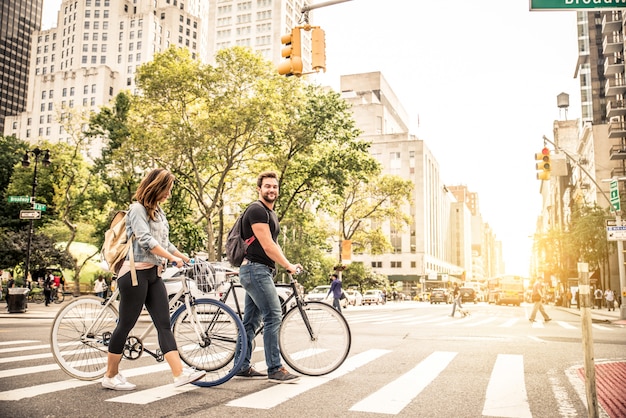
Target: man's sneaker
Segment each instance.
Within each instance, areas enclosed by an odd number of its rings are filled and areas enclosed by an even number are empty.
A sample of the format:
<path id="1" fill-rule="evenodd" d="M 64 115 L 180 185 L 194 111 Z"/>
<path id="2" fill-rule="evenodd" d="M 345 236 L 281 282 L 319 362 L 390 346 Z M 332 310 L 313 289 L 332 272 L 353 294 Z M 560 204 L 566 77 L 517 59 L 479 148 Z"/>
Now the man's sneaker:
<path id="1" fill-rule="evenodd" d="M 178 387 L 190 383 L 194 382 L 202 378 L 206 375 L 206 371 L 198 371 L 194 369 L 186 367 L 183 371 L 181 375 L 177 377 L 174 377 L 174 381 L 173 386 Z"/>
<path id="2" fill-rule="evenodd" d="M 268 376 L 267 374 L 257 371 L 252 367 L 244 371 L 241 371 L 235 375 L 236 377 L 241 378 L 252 379 L 256 379 L 267 378 Z"/>
<path id="3" fill-rule="evenodd" d="M 125 391 L 134 390 L 136 387 L 136 385 L 129 382 L 120 374 L 118 373 L 115 377 L 111 378 L 104 376 L 102 382 L 102 386 L 109 389 L 121 391 Z"/>
<path id="4" fill-rule="evenodd" d="M 287 371 L 284 367 L 283 367 L 278 370 L 268 375 L 268 381 L 276 383 L 294 383 L 299 381 L 300 377 L 292 374 Z"/>

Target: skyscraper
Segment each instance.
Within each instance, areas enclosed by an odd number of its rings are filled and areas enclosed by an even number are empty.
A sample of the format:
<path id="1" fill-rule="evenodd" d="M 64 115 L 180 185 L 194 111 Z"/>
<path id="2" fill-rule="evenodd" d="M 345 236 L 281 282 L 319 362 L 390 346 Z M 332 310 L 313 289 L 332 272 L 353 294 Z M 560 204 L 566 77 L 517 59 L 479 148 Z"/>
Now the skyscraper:
<path id="1" fill-rule="evenodd" d="M 26 102 L 30 62 L 30 52 L 33 33 L 41 28 L 43 0 L 22 0 L 20 1 L 2 1 L 0 8 L 0 133 L 4 132 L 4 125 L 5 117 L 18 114 L 26 109 Z"/>

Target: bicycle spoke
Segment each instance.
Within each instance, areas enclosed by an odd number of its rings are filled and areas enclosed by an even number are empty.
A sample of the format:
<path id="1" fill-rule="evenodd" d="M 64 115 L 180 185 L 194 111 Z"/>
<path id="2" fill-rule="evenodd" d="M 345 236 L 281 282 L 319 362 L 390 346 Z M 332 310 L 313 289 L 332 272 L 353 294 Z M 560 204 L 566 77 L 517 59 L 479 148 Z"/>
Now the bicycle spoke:
<path id="1" fill-rule="evenodd" d="M 280 331 L 280 349 L 286 363 L 298 372 L 309 375 L 322 375 L 332 372 L 341 365 L 349 353 L 351 342 L 351 334 L 347 323 L 341 314 L 329 305 L 318 302 L 310 302 L 303 306 L 304 318 L 298 307 L 293 308 L 284 317 Z"/>
<path id="2" fill-rule="evenodd" d="M 206 378 L 194 383 L 201 386 L 212 386 L 220 384 L 230 379 L 240 367 L 244 359 L 243 356 L 238 356 L 235 362 L 236 353 L 241 347 L 245 347 L 245 334 L 243 325 L 234 312 L 224 304 L 215 300 L 199 299 L 191 307 L 194 312 L 190 312 L 184 307 L 178 310 L 173 317 L 173 330 L 181 358 L 188 365 L 207 372 Z"/>
<path id="3" fill-rule="evenodd" d="M 56 315 L 51 331 L 51 345 L 53 356 L 61 368 L 73 377 L 85 380 L 93 380 L 102 376 L 106 368 L 106 361 L 108 350 L 107 346 L 108 342 L 106 336 L 113 332 L 117 323 L 118 313 L 112 306 L 102 307 L 101 300 L 90 297 L 83 297 L 71 302 Z"/>

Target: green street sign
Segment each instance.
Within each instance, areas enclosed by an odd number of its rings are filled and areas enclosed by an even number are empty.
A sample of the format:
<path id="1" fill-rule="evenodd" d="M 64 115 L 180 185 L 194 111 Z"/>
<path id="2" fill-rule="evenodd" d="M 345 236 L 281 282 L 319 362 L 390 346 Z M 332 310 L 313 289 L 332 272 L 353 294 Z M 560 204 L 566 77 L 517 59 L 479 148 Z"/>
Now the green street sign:
<path id="1" fill-rule="evenodd" d="M 626 8 L 626 0 L 530 0 L 530 10 L 578 10 L 601 9 L 599 8 L 608 9 Z"/>
<path id="2" fill-rule="evenodd" d="M 33 209 L 37 210 L 44 211 L 46 210 L 46 206 L 45 204 L 35 203 L 33 205 Z"/>
<path id="3" fill-rule="evenodd" d="M 613 179 L 610 183 L 610 202 L 616 212 L 621 210 L 620 198 L 619 195 L 618 181 Z"/>
<path id="4" fill-rule="evenodd" d="M 8 202 L 15 203 L 30 203 L 31 199 L 31 197 L 29 196 L 9 196 L 8 198 Z"/>

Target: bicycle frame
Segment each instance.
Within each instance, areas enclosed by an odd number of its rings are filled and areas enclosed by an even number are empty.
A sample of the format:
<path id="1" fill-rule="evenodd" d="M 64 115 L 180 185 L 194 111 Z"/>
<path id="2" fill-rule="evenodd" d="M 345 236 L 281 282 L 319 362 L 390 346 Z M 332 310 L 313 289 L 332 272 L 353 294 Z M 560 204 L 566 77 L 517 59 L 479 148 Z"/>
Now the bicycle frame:
<path id="1" fill-rule="evenodd" d="M 290 302 L 295 299 L 296 305 L 293 309 L 298 308 L 305 324 L 311 340 L 314 341 L 316 337 L 311 326 L 306 311 L 302 308 L 307 304 L 297 290 L 297 279 L 296 281 L 290 273 L 289 275 L 290 283 L 275 283 L 275 286 L 289 287 L 292 291 L 290 295 L 281 304 L 282 317 L 283 319 L 289 310 Z M 233 280 L 231 279 L 227 281 L 231 284 L 220 298 L 221 302 L 226 303 L 230 294 L 232 293 L 236 308 L 235 311 L 239 317 L 243 320 L 243 313 L 238 300 L 237 293 L 233 290 L 235 286 L 242 287 L 241 284 L 235 284 Z M 255 333 L 255 336 L 259 335 L 265 326 L 262 322 L 259 328 Z"/>
<path id="2" fill-rule="evenodd" d="M 187 277 L 183 275 L 181 278 L 182 286 L 180 290 L 170 299 L 169 306 L 170 311 L 178 303 L 180 299 L 184 297 L 184 302 L 186 309 L 193 313 L 193 320 L 194 330 L 198 339 L 204 338 L 204 331 L 199 327 L 198 322 L 197 313 L 191 309 L 192 296 L 187 283 Z M 88 336 L 93 335 L 93 327 L 97 324 L 104 314 L 107 307 L 117 301 L 119 294 L 119 286 L 109 297 L 104 300 L 102 309 L 89 328 L 85 332 L 83 338 L 84 344 L 93 340 Z M 135 337 L 142 341 L 151 334 L 155 327 L 154 323 L 151 322 L 149 326 L 143 331 L 139 337 Z M 163 361 L 163 355 L 159 353 L 155 353 L 142 346 L 142 350 L 145 351 L 158 361 Z M 180 309 L 183 307 L 179 307 L 178 309 L 170 314 L 170 319 Z M 126 357 L 130 359 L 135 359 L 140 356 L 134 358 Z M 127 337 L 132 339 L 132 336 Z"/>

